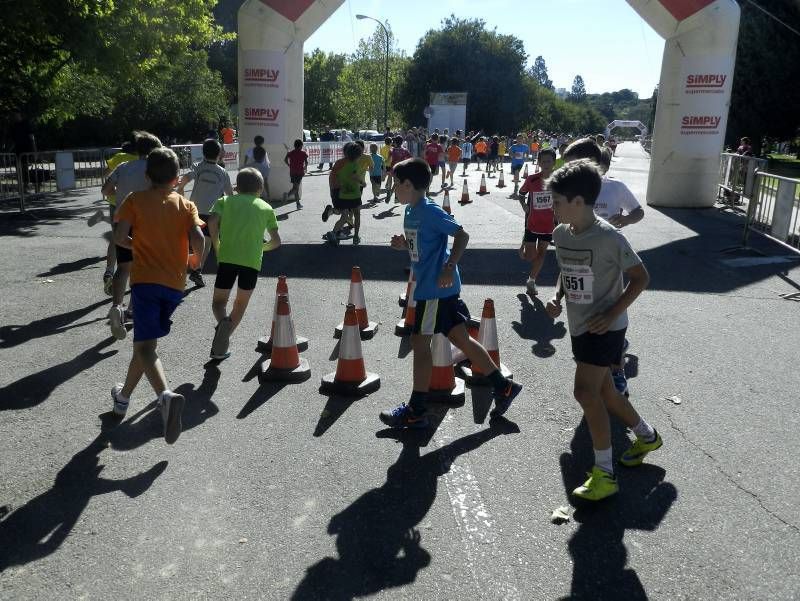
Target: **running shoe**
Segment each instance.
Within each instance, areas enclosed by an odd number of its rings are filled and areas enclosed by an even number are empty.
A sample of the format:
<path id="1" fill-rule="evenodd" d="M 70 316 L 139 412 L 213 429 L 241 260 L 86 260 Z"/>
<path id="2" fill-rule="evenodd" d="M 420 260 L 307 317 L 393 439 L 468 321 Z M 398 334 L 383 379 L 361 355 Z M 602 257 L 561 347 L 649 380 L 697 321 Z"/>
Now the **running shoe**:
<path id="1" fill-rule="evenodd" d="M 612 370 L 612 377 L 615 387 L 620 394 L 627 396 L 629 395 L 629 393 L 626 376 L 625 375 L 624 370 Z"/>
<path id="2" fill-rule="evenodd" d="M 164 428 L 164 437 L 167 444 L 174 444 L 179 437 L 182 431 L 182 413 L 185 403 L 185 399 L 182 395 L 166 390 L 160 395 L 159 402 Z"/>
<path id="3" fill-rule="evenodd" d="M 296 207 L 298 211 L 299 210 L 303 208 L 303 206 L 300 202 L 299 199 L 296 203 Z"/>
<path id="4" fill-rule="evenodd" d="M 122 396 L 121 392 L 123 388 L 123 383 L 117 383 L 112 387 L 111 394 L 113 402 L 113 413 L 118 416 L 122 417 L 126 414 L 129 404 L 129 400 Z"/>
<path id="5" fill-rule="evenodd" d="M 574 489 L 572 493 L 574 496 L 591 501 L 598 501 L 613 495 L 619 491 L 619 487 L 616 478 L 611 474 L 597 466 L 593 466 L 591 472 L 587 473 L 588 479 L 580 486 Z"/>
<path id="6" fill-rule="evenodd" d="M 535 279 L 531 278 L 528 278 L 526 284 L 526 288 L 529 295 L 533 296 L 537 296 L 538 292 L 536 286 Z"/>
<path id="7" fill-rule="evenodd" d="M 213 339 L 210 354 L 210 358 L 217 360 L 224 360 L 230 356 L 229 347 L 232 328 L 232 322 L 229 316 L 219 322 L 215 329 L 215 335 Z"/>
<path id="8" fill-rule="evenodd" d="M 112 296 L 113 292 L 113 273 L 109 271 L 106 271 L 103 276 L 103 287 L 104 293 L 108 296 Z"/>
<path id="9" fill-rule="evenodd" d="M 359 245 L 360 243 L 360 237 L 358 236 L 354 236 L 353 239 L 353 244 L 355 245 Z"/>
<path id="10" fill-rule="evenodd" d="M 323 222 L 327 222 L 333 209 L 332 205 L 326 205 L 326 206 L 323 211 L 322 216 L 322 220 Z"/>
<path id="11" fill-rule="evenodd" d="M 336 234 L 333 231 L 326 233 L 325 238 L 331 245 L 338 246 L 340 241 Z"/>
<path id="12" fill-rule="evenodd" d="M 647 442 L 637 436 L 631 447 L 623 453 L 619 460 L 622 465 L 629 467 L 633 467 L 641 465 L 647 454 L 658 449 L 663 445 L 663 440 L 654 428 L 654 437 L 652 441 Z"/>
<path id="13" fill-rule="evenodd" d="M 104 219 L 104 214 L 102 210 L 98 209 L 95 213 L 88 218 L 87 223 L 89 227 L 92 227 Z"/>
<path id="14" fill-rule="evenodd" d="M 381 411 L 379 418 L 385 424 L 393 428 L 408 428 L 413 429 L 422 428 L 426 428 L 430 425 L 426 414 L 417 415 L 413 410 L 410 405 L 403 403 L 393 409 Z"/>
<path id="15" fill-rule="evenodd" d="M 189 278 L 198 288 L 202 288 L 206 286 L 205 282 L 200 271 L 201 270 L 191 270 L 189 274 Z"/>
<path id="16" fill-rule="evenodd" d="M 114 305 L 109 311 L 108 318 L 110 322 L 110 328 L 113 336 L 118 340 L 122 340 L 126 337 L 127 331 L 125 327 L 125 320 L 124 311 L 121 305 Z"/>
<path id="17" fill-rule="evenodd" d="M 505 389 L 500 393 L 495 391 L 493 395 L 495 403 L 495 407 L 491 412 L 491 416 L 496 417 L 505 414 L 512 402 L 519 394 L 523 388 L 521 384 L 508 380 L 508 383 Z"/>

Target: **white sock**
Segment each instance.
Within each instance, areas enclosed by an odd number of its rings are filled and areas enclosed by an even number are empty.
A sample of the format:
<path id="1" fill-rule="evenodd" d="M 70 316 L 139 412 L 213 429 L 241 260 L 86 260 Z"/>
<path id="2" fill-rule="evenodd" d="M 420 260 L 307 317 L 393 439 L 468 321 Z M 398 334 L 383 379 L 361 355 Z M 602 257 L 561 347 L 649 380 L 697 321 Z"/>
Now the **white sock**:
<path id="1" fill-rule="evenodd" d="M 646 442 L 650 442 L 654 439 L 655 435 L 654 428 L 641 418 L 638 424 L 632 428 L 633 432 L 637 437 L 642 439 Z"/>
<path id="2" fill-rule="evenodd" d="M 602 450 L 594 449 L 595 465 L 596 465 L 608 473 L 613 475 L 612 448 L 611 447 Z"/>

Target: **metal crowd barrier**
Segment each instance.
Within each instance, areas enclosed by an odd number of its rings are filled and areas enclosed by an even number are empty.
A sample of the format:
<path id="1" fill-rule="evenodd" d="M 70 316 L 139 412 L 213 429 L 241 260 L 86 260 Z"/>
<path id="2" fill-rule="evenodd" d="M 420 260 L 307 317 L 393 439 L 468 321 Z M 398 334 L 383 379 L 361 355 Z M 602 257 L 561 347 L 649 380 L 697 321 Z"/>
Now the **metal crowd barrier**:
<path id="1" fill-rule="evenodd" d="M 20 181 L 18 175 L 17 158 L 15 153 L 2 153 L 0 156 L 0 201 L 12 200 L 21 198 L 20 187 Z"/>
<path id="2" fill-rule="evenodd" d="M 721 153 L 718 183 L 718 200 L 731 208 L 742 208 L 746 210 L 754 191 L 755 175 L 757 170 L 763 170 L 767 164 L 767 160 L 754 157 L 728 153 Z"/>
<path id="3" fill-rule="evenodd" d="M 800 179 L 789 178 L 761 172 L 756 172 L 754 176 L 753 194 L 748 205 L 744 234 L 744 244 L 746 247 L 750 231 L 755 231 L 796 251 L 800 251 Z"/>
<path id="4" fill-rule="evenodd" d="M 303 148 L 308 155 L 308 162 L 309 166 L 318 165 L 325 163 L 332 163 L 339 159 L 343 158 L 343 148 L 346 142 L 305 142 Z"/>

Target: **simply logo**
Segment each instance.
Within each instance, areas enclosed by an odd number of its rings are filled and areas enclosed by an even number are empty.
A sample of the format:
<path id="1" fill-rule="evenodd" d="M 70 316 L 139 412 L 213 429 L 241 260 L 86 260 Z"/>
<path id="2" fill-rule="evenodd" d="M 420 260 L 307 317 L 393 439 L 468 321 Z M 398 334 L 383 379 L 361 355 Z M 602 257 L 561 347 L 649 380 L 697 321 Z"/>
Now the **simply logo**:
<path id="1" fill-rule="evenodd" d="M 245 107 L 244 114 L 246 120 L 268 123 L 274 122 L 278 120 L 279 109 L 265 108 L 257 108 Z"/>
<path id="2" fill-rule="evenodd" d="M 727 75 L 723 74 L 691 74 L 686 77 L 686 89 L 696 89 L 703 88 L 707 89 L 712 88 L 722 88 L 727 80 Z"/>
<path id="3" fill-rule="evenodd" d="M 245 81 L 254 82 L 273 83 L 277 81 L 280 71 L 278 70 L 259 68 L 246 68 L 244 71 L 244 77 Z"/>
<path id="4" fill-rule="evenodd" d="M 702 116 L 684 116 L 681 121 L 681 133 L 709 130 L 717 130 L 721 122 L 721 116 L 713 116 L 706 115 Z"/>

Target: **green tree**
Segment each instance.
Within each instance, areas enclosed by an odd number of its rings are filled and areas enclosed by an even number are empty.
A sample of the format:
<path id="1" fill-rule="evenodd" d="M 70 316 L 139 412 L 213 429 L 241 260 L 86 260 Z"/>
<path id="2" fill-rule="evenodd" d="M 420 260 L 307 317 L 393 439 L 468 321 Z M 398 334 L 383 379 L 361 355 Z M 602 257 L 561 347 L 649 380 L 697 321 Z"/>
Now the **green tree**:
<path id="1" fill-rule="evenodd" d="M 583 79 L 580 75 L 576 75 L 573 82 L 571 90 L 567 98 L 573 102 L 580 103 L 585 102 L 587 93 Z"/>
<path id="2" fill-rule="evenodd" d="M 554 89 L 553 82 L 549 79 L 546 64 L 544 59 L 541 55 L 536 57 L 533 65 L 530 70 L 530 74 L 537 83 L 543 87 L 552 90 Z"/>
<path id="3" fill-rule="evenodd" d="M 304 62 L 304 79 L 305 83 L 304 98 L 304 126 L 313 129 L 319 129 L 325 126 L 334 127 L 337 123 L 337 108 L 334 100 L 339 91 L 339 79 L 345 67 L 346 61 L 345 55 L 337 54 L 328 54 L 316 48 L 311 54 L 306 54 Z"/>
<path id="4" fill-rule="evenodd" d="M 797 84 L 800 79 L 800 37 L 785 25 L 800 32 L 800 4 L 783 0 L 759 0 L 758 5 L 785 23 L 780 23 L 749 2 L 741 2 L 741 17 L 726 143 L 735 148 L 740 137 L 747 136 L 751 138 L 755 153 L 759 155 L 763 138 L 768 137 L 783 140 L 793 139 L 800 125 L 800 88 Z"/>
<path id="5" fill-rule="evenodd" d="M 467 128 L 482 128 L 486 131 L 510 131 L 523 123 L 527 102 L 524 82 L 526 55 L 522 40 L 510 35 L 502 35 L 493 30 L 487 30 L 484 20 L 460 19 L 452 15 L 442 21 L 442 29 L 428 31 L 418 44 L 397 90 L 396 104 L 408 125 L 418 124 L 423 121 L 422 110 L 428 105 L 431 92 L 466 92 L 468 96 Z"/>

